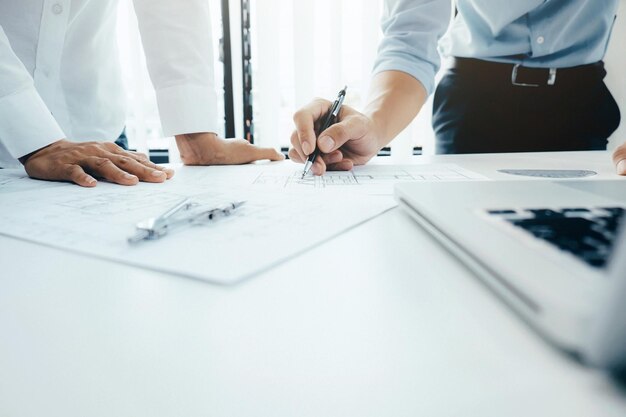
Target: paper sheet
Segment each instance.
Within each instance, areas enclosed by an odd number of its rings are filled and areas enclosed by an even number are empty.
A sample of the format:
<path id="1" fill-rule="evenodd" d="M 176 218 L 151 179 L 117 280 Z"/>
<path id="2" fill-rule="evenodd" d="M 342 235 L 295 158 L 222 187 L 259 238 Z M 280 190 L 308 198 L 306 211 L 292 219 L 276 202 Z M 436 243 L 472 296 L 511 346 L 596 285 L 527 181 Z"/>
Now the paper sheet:
<path id="1" fill-rule="evenodd" d="M 28 176 L 22 169 L 0 169 L 0 194 L 15 192 L 18 192 L 56 187 L 67 187 L 71 185 L 65 183 L 40 181 L 34 180 L 28 177 Z"/>
<path id="2" fill-rule="evenodd" d="M 291 163 L 280 163 L 234 167 L 183 167 L 177 170 L 175 177 L 164 184 L 140 184 L 131 188 L 100 182 L 96 188 L 88 189 L 68 184 L 44 182 L 26 179 L 21 171 L 0 170 L 0 233 L 58 248 L 154 270 L 225 284 L 230 284 L 259 273 L 394 207 L 395 203 L 390 194 L 396 181 L 452 180 L 480 179 L 477 175 L 454 166 L 363 167 L 344 173 L 331 173 L 322 178 L 308 178 L 304 181 L 297 181 L 296 174 L 301 174 L 301 167 Z M 159 214 L 185 197 L 191 197 L 207 209 L 228 202 L 245 200 L 246 204 L 231 216 L 206 225 L 189 227 L 173 232 L 160 240 L 131 245 L 125 240 L 135 232 L 135 223 Z"/>
<path id="3" fill-rule="evenodd" d="M 372 165 L 358 166 L 348 172 L 328 172 L 323 176 L 314 176 L 310 175 L 302 179 L 302 166 L 283 165 L 282 169 L 268 170 L 263 171 L 254 179 L 253 184 L 259 188 L 296 190 L 313 189 L 332 189 L 346 191 L 356 191 L 360 193 L 392 195 L 395 184 L 402 182 L 427 181 L 459 181 L 486 180 L 486 177 L 453 164 L 429 164 L 425 165 Z"/>
<path id="4" fill-rule="evenodd" d="M 94 190 L 67 185 L 61 189 L 53 183 L 39 183 L 36 190 L 0 194 L 0 233 L 79 253 L 146 268 L 223 284 L 230 284 L 259 273 L 393 207 L 393 201 L 388 198 L 365 196 L 360 197 L 335 195 L 331 200 L 319 195 L 262 192 L 234 186 L 227 182 L 213 181 L 197 182 L 207 174 L 200 169 L 193 169 L 166 184 L 140 184 L 134 187 L 123 187 L 101 182 Z M 135 230 L 135 224 L 143 219 L 157 215 L 188 195 L 205 207 L 213 207 L 227 202 L 245 200 L 246 204 L 231 216 L 206 225 L 188 227 L 175 231 L 160 240 L 143 242 L 138 245 L 129 245 L 126 240 Z"/>

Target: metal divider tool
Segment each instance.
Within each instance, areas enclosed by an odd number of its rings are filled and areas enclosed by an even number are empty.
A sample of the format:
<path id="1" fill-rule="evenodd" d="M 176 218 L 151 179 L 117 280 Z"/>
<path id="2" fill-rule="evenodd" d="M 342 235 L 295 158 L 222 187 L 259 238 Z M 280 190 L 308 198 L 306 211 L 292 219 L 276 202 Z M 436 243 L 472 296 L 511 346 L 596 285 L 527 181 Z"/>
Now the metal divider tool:
<path id="1" fill-rule="evenodd" d="M 217 217 L 228 216 L 235 210 L 245 204 L 245 201 L 229 203 L 223 206 L 204 210 L 194 211 L 181 216 L 181 213 L 189 212 L 193 208 L 200 205 L 187 197 L 157 217 L 147 219 L 136 224 L 136 233 L 127 239 L 130 244 L 134 244 L 148 240 L 156 240 L 164 236 L 171 230 L 184 226 L 204 224 L 215 220 Z"/>

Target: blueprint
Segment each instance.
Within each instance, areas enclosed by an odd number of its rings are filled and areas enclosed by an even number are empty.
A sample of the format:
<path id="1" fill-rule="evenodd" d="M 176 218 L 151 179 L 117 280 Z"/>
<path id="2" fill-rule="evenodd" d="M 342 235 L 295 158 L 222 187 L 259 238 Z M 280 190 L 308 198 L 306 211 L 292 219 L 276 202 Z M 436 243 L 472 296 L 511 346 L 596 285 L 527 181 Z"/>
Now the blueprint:
<path id="1" fill-rule="evenodd" d="M 254 179 L 253 184 L 258 187 L 267 188 L 296 190 L 313 189 L 330 189 L 378 194 L 392 194 L 394 185 L 401 182 L 446 181 L 463 181 L 486 180 L 486 177 L 453 164 L 429 164 L 425 165 L 368 165 L 355 167 L 352 171 L 342 172 L 328 172 L 322 176 L 307 175 L 303 179 L 301 166 L 290 166 L 286 169 L 264 170 Z"/>
<path id="2" fill-rule="evenodd" d="M 37 189 L 18 192 L 0 192 L 0 234 L 6 235 L 73 252 L 171 274 L 199 279 L 220 284 L 231 284 L 255 275 L 297 255 L 395 206 L 393 199 L 366 195 L 360 197 L 335 195 L 331 200 L 320 194 L 297 195 L 287 192 L 268 193 L 215 180 L 208 181 L 203 170 L 194 169 L 164 184 L 141 183 L 130 188 L 102 182 L 92 189 L 69 185 L 59 187 L 58 183 L 37 182 Z M 156 216 L 186 197 L 190 197 L 202 207 L 211 208 L 235 201 L 246 201 L 245 205 L 229 216 L 207 224 L 191 226 L 174 231 L 159 240 L 147 241 L 132 245 L 126 239 L 135 233 L 135 223 Z"/>
<path id="3" fill-rule="evenodd" d="M 0 169 L 0 194 L 25 191 L 55 187 L 66 187 L 70 184 L 56 182 L 52 182 L 30 179 L 22 169 Z"/>
<path id="4" fill-rule="evenodd" d="M 401 181 L 437 181 L 482 179 L 478 175 L 455 166 L 433 165 L 399 167 L 375 166 L 358 168 L 350 172 L 330 173 L 322 177 L 307 177 L 301 180 L 301 167 L 291 163 L 279 163 L 226 167 L 180 167 L 172 179 L 163 184 L 140 183 L 136 186 L 126 187 L 101 181 L 95 188 L 83 188 L 70 184 L 30 180 L 20 170 L 0 170 L 0 224 L 0 234 L 14 237 L 65 250 L 158 271 L 223 284 L 231 284 L 264 271 L 393 208 L 396 204 L 391 196 L 394 183 Z M 230 216 L 206 224 L 189 226 L 172 232 L 161 239 L 132 245 L 127 242 L 128 237 L 136 233 L 136 223 L 160 214 L 185 198 L 190 198 L 200 206 L 207 209 L 238 201 L 247 202 Z"/>

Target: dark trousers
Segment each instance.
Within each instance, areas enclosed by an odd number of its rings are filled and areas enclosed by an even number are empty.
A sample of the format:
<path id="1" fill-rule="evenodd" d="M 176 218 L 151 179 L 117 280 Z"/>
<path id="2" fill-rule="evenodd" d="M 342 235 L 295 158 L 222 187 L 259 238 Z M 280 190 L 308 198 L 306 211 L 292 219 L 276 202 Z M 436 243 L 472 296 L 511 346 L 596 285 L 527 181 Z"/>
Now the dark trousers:
<path id="1" fill-rule="evenodd" d="M 439 84 L 435 92 L 433 110 L 433 126 L 436 137 L 436 153 L 444 154 L 563 151 L 606 150 L 608 137 L 619 127 L 620 113 L 617 104 L 603 81 L 605 73 L 602 65 L 600 76 L 569 80 L 557 74 L 555 85 L 546 85 L 545 80 L 540 87 L 513 86 L 510 75 L 502 74 L 493 76 L 461 67 L 450 70 Z"/>

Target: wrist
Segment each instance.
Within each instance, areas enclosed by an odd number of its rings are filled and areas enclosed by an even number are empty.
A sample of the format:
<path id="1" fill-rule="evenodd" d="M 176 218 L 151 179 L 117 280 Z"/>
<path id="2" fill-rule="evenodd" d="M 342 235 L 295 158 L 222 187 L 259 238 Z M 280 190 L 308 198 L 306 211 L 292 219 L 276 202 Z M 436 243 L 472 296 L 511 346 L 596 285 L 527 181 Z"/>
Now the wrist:
<path id="1" fill-rule="evenodd" d="M 216 133 L 210 132 L 199 132 L 195 133 L 191 133 L 175 135 L 176 140 L 179 141 L 179 140 L 183 141 L 204 140 L 217 139 L 218 135 Z"/>
<path id="2" fill-rule="evenodd" d="M 19 162 L 23 165 L 27 163 L 29 159 L 36 155 L 40 152 L 45 150 L 55 145 L 62 144 L 66 142 L 69 142 L 65 139 L 61 139 L 59 140 L 51 143 L 30 153 L 25 155 L 18 158 L 17 158 Z"/>
<path id="3" fill-rule="evenodd" d="M 385 120 L 386 120 L 384 116 L 377 112 L 370 112 L 365 115 L 371 120 L 371 126 L 377 147 L 380 149 L 388 145 L 393 139 L 388 130 L 388 126 Z"/>
<path id="4" fill-rule="evenodd" d="M 195 133 L 176 135 L 175 138 L 182 162 L 186 165 L 202 165 L 211 164 L 212 161 L 219 157 L 219 138 L 217 134 L 208 132 Z"/>

